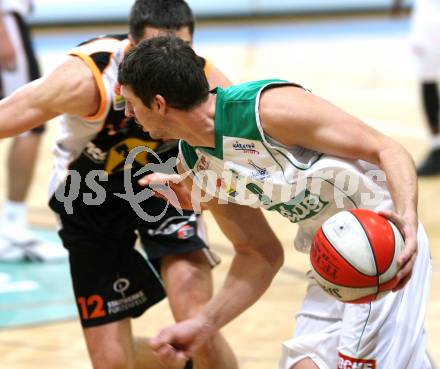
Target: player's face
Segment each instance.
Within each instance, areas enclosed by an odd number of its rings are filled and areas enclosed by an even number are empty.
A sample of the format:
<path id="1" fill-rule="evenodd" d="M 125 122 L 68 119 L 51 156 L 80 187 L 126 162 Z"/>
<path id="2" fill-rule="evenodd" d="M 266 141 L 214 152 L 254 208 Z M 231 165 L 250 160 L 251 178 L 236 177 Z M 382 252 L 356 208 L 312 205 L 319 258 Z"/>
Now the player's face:
<path id="1" fill-rule="evenodd" d="M 174 138 L 163 128 L 167 127 L 164 118 L 154 107 L 150 108 L 144 105 L 140 98 L 136 96 L 129 86 L 122 86 L 121 91 L 126 103 L 125 112 L 125 116 L 134 118 L 137 124 L 141 126 L 144 131 L 149 133 L 151 137 L 155 139 L 168 138 Z"/>
<path id="2" fill-rule="evenodd" d="M 188 45 L 192 46 L 192 38 L 191 33 L 189 27 L 182 27 L 176 31 L 172 30 L 165 29 L 152 27 L 149 26 L 145 28 L 144 35 L 142 39 L 143 40 L 152 38 L 156 37 L 169 36 L 175 36 L 181 39 L 187 43 Z"/>

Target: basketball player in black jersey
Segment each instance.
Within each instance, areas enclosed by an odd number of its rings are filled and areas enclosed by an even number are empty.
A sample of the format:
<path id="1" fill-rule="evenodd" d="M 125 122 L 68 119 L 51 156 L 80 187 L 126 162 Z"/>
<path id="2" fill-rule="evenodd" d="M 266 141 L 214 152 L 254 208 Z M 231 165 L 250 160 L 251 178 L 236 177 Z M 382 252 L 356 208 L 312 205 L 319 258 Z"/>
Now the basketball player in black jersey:
<path id="1" fill-rule="evenodd" d="M 165 368 L 149 355 L 145 341 L 133 341 L 130 321 L 167 295 L 176 321 L 194 316 L 210 298 L 212 293 L 211 268 L 215 261 L 205 243 L 200 227 L 200 218 L 190 211 L 179 211 L 157 197 L 151 197 L 140 204 L 141 210 L 135 211 L 129 202 L 117 195 L 127 193 L 125 180 L 128 174 L 129 184 L 135 193 L 142 190 L 134 173 L 149 163 L 166 162 L 177 155 L 176 143 L 152 139 L 132 120 L 124 117 L 124 101 L 118 90 L 117 69 L 126 51 L 143 39 L 161 35 L 174 34 L 191 44 L 194 25 L 194 20 L 190 9 L 184 0 L 137 0 L 130 13 L 130 35 L 110 35 L 87 41 L 71 51 L 69 59 L 47 76 L 26 86 L 0 103 L 0 137 L 14 136 L 60 115 L 61 133 L 55 145 L 56 162 L 51 182 L 50 206 L 60 218 L 60 237 L 68 250 L 74 291 L 89 353 L 94 369 L 116 369 Z M 236 369 L 237 365 L 234 355 L 219 333 L 192 358 L 197 369 Z M 214 67 L 201 58 L 211 84 L 225 86 L 230 82 Z M 127 156 L 137 147 L 149 147 L 151 151 L 135 156 L 128 169 L 126 165 Z M 173 368 L 191 368 L 191 362 L 175 362 Z M 136 239 L 140 239 L 145 259 L 134 247 Z M 139 214 L 151 216 L 146 222 Z"/>

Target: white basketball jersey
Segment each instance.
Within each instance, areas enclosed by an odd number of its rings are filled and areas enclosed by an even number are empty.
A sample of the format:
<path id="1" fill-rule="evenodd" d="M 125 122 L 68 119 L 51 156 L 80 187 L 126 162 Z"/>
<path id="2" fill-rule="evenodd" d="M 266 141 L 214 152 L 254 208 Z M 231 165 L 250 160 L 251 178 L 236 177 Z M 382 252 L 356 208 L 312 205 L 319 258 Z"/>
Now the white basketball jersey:
<path id="1" fill-rule="evenodd" d="M 33 2 L 32 0 L 0 0 L 0 12 L 8 13 L 12 13 L 14 12 L 19 14 L 23 16 L 26 16 L 30 14 L 32 10 Z"/>
<path id="2" fill-rule="evenodd" d="M 263 131 L 259 120 L 258 105 L 261 92 L 269 86 L 290 84 L 286 81 L 274 80 L 268 80 L 241 84 L 225 89 L 217 89 L 217 96 L 215 121 L 216 149 L 194 148 L 182 141 L 180 145 L 180 156 L 183 164 L 192 176 L 194 183 L 208 193 L 222 201 L 263 208 L 270 211 L 276 211 L 294 223 L 298 223 L 299 229 L 295 241 L 296 248 L 308 253 L 313 236 L 324 221 L 334 214 L 344 209 L 365 208 L 372 210 L 392 209 L 392 202 L 385 182 L 384 173 L 377 167 L 362 160 L 349 160 L 327 155 L 301 147 L 286 148 L 266 136 Z"/>

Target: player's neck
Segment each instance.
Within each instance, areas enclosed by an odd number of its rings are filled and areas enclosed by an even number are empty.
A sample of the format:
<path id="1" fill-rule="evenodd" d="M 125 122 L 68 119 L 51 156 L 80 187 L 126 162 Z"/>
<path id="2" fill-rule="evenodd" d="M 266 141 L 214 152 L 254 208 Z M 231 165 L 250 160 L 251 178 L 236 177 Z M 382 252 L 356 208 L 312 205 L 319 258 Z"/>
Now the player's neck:
<path id="1" fill-rule="evenodd" d="M 182 119 L 185 121 L 185 129 L 180 136 L 192 146 L 210 147 L 215 148 L 215 127 L 214 123 L 215 105 L 215 96 L 209 95 L 208 99 L 204 102 L 192 109 L 183 113 Z"/>

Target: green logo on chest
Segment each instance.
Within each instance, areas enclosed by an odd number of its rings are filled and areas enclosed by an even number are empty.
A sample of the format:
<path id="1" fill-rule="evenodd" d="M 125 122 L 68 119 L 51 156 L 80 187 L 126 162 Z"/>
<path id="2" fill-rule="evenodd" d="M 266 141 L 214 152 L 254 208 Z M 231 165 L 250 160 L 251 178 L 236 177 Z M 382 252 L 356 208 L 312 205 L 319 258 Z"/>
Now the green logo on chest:
<path id="1" fill-rule="evenodd" d="M 283 203 L 274 203 L 269 196 L 264 193 L 263 189 L 253 183 L 245 185 L 247 189 L 254 194 L 257 195 L 263 207 L 270 211 L 277 211 L 283 216 L 288 218 L 291 222 L 296 223 L 312 217 L 322 211 L 328 203 L 319 197 L 321 196 L 312 193 L 306 189 L 302 192 L 288 201 Z"/>

